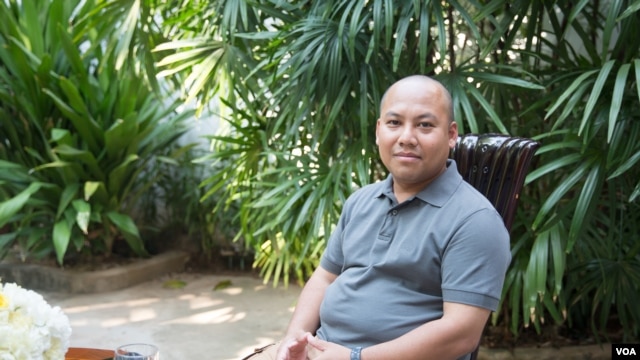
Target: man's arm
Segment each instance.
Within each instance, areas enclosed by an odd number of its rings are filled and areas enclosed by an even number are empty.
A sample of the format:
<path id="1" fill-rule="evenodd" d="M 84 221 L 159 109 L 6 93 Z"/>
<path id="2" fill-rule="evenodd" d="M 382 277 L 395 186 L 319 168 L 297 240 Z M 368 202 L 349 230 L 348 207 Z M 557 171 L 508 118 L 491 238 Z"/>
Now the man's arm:
<path id="1" fill-rule="evenodd" d="M 464 304 L 445 302 L 443 309 L 444 314 L 442 318 L 425 324 L 394 340 L 364 349 L 362 353 L 362 360 L 403 359 L 455 359 L 473 351 L 478 344 L 487 320 L 490 314 L 490 310 Z"/>
<path id="2" fill-rule="evenodd" d="M 321 304 L 327 287 L 336 279 L 336 275 L 318 266 L 304 287 L 298 299 L 294 313 L 290 321 L 285 338 L 282 343 L 279 350 L 277 359 L 306 359 L 306 338 L 305 333 L 309 333 L 314 334 L 319 327 L 320 323 L 319 314 Z"/>
<path id="3" fill-rule="evenodd" d="M 298 299 L 295 310 L 287 330 L 287 335 L 298 335 L 303 332 L 315 333 L 320 324 L 319 315 L 320 306 L 324 297 L 326 288 L 336 279 L 337 275 L 331 273 L 321 267 L 318 267 L 307 282 L 304 287 Z"/>
<path id="4" fill-rule="evenodd" d="M 490 314 L 489 310 L 473 306 L 456 303 L 444 302 L 444 313 L 442 318 L 425 324 L 396 339 L 363 349 L 361 355 L 362 360 L 392 360 L 397 359 L 410 360 L 414 359 L 431 360 L 455 359 L 473 351 L 478 344 L 487 320 Z M 314 340 L 310 344 L 321 351 L 314 353 L 311 359 L 326 360 L 348 359 L 348 353 L 344 347 L 319 340 Z"/>

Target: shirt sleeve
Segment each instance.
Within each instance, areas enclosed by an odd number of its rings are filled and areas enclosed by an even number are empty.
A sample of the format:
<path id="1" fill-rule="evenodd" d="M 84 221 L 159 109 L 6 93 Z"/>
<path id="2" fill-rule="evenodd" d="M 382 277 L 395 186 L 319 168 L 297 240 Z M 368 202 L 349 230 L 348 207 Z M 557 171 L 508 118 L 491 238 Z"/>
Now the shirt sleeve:
<path id="1" fill-rule="evenodd" d="M 338 275 L 342 272 L 344 264 L 344 256 L 342 243 L 343 237 L 343 233 L 347 220 L 346 221 L 348 211 L 349 201 L 347 201 L 344 207 L 336 227 L 333 231 L 330 237 L 321 259 L 320 264 L 321 267 L 333 274 Z"/>
<path id="2" fill-rule="evenodd" d="M 507 269 L 511 260 L 509 235 L 500 216 L 494 209 L 486 208 L 475 212 L 463 220 L 447 246 L 442 262 L 442 283 L 443 301 L 461 303 L 484 308 L 495 311 L 498 306 Z"/>

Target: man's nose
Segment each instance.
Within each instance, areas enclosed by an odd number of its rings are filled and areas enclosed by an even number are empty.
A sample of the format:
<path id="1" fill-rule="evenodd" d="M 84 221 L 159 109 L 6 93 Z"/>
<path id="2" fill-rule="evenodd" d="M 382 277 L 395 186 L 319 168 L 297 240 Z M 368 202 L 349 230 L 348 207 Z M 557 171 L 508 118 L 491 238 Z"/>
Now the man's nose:
<path id="1" fill-rule="evenodd" d="M 399 137 L 398 141 L 401 146 L 414 146 L 417 144 L 417 140 L 415 135 L 415 127 L 411 125 L 408 124 L 403 127 Z"/>

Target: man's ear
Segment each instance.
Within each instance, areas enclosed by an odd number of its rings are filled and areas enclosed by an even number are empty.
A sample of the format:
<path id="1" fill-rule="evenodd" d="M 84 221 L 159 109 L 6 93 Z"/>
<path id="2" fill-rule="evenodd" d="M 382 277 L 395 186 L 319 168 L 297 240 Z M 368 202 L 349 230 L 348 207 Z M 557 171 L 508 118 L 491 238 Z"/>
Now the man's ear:
<path id="1" fill-rule="evenodd" d="M 457 123 L 454 121 L 449 124 L 449 146 L 452 150 L 454 148 L 457 142 L 458 138 L 458 130 Z"/>
<path id="2" fill-rule="evenodd" d="M 376 127 L 375 134 L 376 140 L 375 142 L 376 146 L 380 146 L 379 145 L 378 131 L 381 121 L 379 118 L 376 123 Z"/>

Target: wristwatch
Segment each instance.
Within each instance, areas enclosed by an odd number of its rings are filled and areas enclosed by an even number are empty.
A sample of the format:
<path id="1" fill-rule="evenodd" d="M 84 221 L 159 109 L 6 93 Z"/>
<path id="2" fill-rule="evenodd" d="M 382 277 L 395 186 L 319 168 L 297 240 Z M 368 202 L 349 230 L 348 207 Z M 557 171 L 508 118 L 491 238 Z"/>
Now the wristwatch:
<path id="1" fill-rule="evenodd" d="M 362 347 L 356 347 L 351 350 L 350 359 L 351 360 L 361 360 L 361 355 Z"/>

